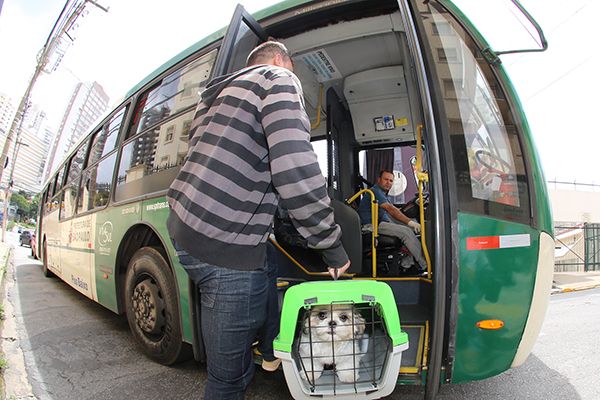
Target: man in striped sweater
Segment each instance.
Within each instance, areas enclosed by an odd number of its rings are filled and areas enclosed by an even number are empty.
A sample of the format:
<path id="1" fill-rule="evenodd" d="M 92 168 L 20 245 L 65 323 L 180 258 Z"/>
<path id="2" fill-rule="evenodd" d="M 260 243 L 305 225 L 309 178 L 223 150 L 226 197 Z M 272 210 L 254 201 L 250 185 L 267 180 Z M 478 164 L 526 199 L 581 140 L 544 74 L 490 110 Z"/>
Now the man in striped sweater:
<path id="1" fill-rule="evenodd" d="M 267 283 L 266 244 L 278 204 L 289 212 L 299 233 L 307 239 L 310 247 L 320 251 L 332 278 L 346 271 L 350 263 L 341 243 L 341 230 L 335 222 L 324 180 L 310 142 L 310 124 L 304 108 L 301 84 L 293 72 L 293 65 L 289 53 L 282 43 L 271 41 L 259 45 L 248 57 L 247 67 L 235 73 L 215 78 L 202 94 L 191 129 L 187 158 L 168 193 L 170 212 L 167 225 L 183 266 L 200 291 L 201 325 L 207 356 L 208 382 L 205 389 L 205 399 L 241 399 L 254 373 L 251 345 L 266 317 L 267 292 L 274 286 Z"/>

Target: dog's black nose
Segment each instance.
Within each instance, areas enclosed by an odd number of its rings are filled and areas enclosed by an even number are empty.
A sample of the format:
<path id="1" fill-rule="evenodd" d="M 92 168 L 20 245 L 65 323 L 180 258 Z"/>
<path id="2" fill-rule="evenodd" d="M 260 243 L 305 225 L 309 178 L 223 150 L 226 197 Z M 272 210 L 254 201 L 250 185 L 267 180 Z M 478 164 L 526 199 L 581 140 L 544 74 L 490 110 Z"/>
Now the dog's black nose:
<path id="1" fill-rule="evenodd" d="M 333 320 L 332 319 L 329 323 L 330 328 L 331 327 L 334 327 L 338 324 Z"/>

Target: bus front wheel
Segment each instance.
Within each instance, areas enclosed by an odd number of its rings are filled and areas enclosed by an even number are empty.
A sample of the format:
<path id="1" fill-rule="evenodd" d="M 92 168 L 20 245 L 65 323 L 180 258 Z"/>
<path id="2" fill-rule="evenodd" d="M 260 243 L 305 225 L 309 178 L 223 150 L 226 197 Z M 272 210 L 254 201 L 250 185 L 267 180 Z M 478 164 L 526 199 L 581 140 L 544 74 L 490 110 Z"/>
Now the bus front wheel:
<path id="1" fill-rule="evenodd" d="M 184 346 L 182 336 L 174 279 L 170 272 L 170 268 L 160 252 L 153 248 L 145 247 L 138 250 L 131 259 L 127 271 L 125 281 L 125 301 L 127 320 L 134 337 L 145 353 L 152 359 L 167 366 L 179 360 Z"/>

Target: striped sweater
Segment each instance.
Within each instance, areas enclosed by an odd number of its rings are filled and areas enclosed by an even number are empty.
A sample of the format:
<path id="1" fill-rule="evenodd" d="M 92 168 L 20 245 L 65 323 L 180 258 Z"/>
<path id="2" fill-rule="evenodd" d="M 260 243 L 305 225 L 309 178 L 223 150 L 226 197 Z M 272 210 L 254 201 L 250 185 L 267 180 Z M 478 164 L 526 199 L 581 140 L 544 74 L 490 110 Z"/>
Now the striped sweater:
<path id="1" fill-rule="evenodd" d="M 304 108 L 301 86 L 296 76 L 286 69 L 268 65 L 246 67 L 237 73 L 215 78 L 203 93 L 192 123 L 187 157 L 167 196 L 170 208 L 167 224 L 171 237 L 187 252 L 201 261 L 218 266 L 242 270 L 251 270 L 263 267 L 266 255 L 266 244 L 278 203 L 288 211 L 297 230 L 308 242 L 309 247 L 320 250 L 324 261 L 330 268 L 344 265 L 348 258 L 341 244 L 341 231 L 335 221 L 323 177 L 310 141 L 310 124 Z"/>

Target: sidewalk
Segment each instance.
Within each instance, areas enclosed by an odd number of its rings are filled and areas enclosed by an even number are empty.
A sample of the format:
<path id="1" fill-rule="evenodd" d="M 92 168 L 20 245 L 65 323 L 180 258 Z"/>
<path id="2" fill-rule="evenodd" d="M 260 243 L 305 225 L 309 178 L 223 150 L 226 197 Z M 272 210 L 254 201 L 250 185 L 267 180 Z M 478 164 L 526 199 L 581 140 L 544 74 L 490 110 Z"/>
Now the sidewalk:
<path id="1" fill-rule="evenodd" d="M 593 271 L 589 272 L 554 272 L 552 294 L 582 290 L 600 287 L 600 271 Z"/>
<path id="2" fill-rule="evenodd" d="M 22 353 L 15 315 L 12 302 L 14 300 L 9 299 L 9 290 L 14 284 L 13 246 L 9 244 L 0 242 L 0 304 L 3 316 L 0 322 L 0 360 L 3 360 L 3 368 L 0 369 L 0 399 L 16 399 L 20 400 L 31 399 L 35 399 L 32 393 L 31 387 L 29 383 Z"/>

